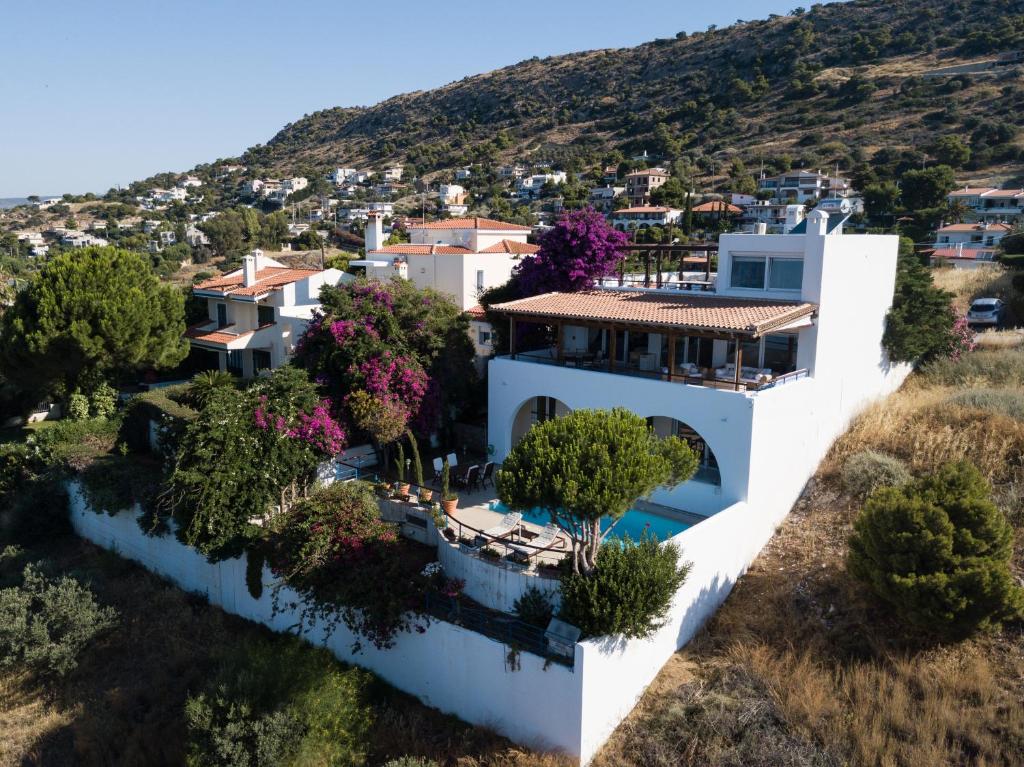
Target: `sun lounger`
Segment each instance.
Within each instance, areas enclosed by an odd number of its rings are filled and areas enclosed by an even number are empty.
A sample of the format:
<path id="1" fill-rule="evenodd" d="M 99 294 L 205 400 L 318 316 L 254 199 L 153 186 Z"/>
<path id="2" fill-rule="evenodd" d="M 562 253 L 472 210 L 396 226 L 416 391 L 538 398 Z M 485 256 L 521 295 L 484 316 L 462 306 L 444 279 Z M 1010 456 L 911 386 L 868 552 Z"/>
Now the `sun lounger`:
<path id="1" fill-rule="evenodd" d="M 532 540 L 528 545 L 514 543 L 508 544 L 513 551 L 516 559 L 527 560 L 540 553 L 564 545 L 559 537 L 560 528 L 553 524 L 548 524 L 537 537 Z"/>
<path id="2" fill-rule="evenodd" d="M 504 514 L 499 523 L 483 531 L 476 536 L 476 542 L 484 544 L 503 539 L 511 535 L 518 526 L 522 519 L 522 514 L 518 512 Z"/>

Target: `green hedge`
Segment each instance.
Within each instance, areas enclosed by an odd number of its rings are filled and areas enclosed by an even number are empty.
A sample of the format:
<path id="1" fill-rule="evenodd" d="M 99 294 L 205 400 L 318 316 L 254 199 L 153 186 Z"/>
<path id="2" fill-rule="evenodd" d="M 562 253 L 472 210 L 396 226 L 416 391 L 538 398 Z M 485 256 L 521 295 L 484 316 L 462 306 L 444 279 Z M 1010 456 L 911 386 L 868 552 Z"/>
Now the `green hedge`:
<path id="1" fill-rule="evenodd" d="M 169 427 L 165 437 L 172 443 L 165 446 L 165 450 L 173 450 L 173 446 L 186 425 L 198 417 L 198 411 L 189 406 L 188 397 L 191 387 L 188 383 L 149 390 L 133 398 L 126 409 L 119 439 L 133 452 L 141 453 L 150 452 L 149 435 L 149 422 L 154 421 Z"/>

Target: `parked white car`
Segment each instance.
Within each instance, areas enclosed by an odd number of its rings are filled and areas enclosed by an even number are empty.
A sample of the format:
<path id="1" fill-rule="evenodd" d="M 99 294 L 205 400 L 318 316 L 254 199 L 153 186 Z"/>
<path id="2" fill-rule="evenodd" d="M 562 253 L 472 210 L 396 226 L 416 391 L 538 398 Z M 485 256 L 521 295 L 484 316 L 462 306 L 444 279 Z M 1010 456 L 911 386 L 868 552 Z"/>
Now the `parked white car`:
<path id="1" fill-rule="evenodd" d="M 973 301 L 967 313 L 967 320 L 969 325 L 982 325 L 999 326 L 1002 322 L 1005 310 L 1005 303 L 999 298 L 980 298 Z"/>

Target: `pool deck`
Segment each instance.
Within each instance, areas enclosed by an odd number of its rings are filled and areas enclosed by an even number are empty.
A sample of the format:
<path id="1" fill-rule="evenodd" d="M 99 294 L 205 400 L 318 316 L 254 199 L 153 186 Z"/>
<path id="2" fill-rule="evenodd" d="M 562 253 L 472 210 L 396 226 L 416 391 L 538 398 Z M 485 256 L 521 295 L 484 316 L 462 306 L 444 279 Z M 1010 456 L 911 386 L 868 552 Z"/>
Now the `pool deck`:
<path id="1" fill-rule="evenodd" d="M 495 489 L 489 486 L 472 492 L 460 491 L 458 507 L 450 519 L 451 526 L 458 532 L 461 525 L 476 530 L 485 530 L 499 523 L 504 513 L 492 510 L 490 506 L 498 500 Z M 684 523 L 690 527 L 706 518 L 702 516 L 645 501 L 640 501 L 635 504 L 636 509 L 661 515 Z M 561 533 L 558 539 L 564 542 L 561 546 L 539 554 L 536 559 L 546 562 L 556 562 L 572 550 L 568 537 Z M 544 526 L 523 520 L 511 541 L 529 543 L 528 538 L 540 533 Z M 461 536 L 471 538 L 476 534 L 466 529 Z"/>

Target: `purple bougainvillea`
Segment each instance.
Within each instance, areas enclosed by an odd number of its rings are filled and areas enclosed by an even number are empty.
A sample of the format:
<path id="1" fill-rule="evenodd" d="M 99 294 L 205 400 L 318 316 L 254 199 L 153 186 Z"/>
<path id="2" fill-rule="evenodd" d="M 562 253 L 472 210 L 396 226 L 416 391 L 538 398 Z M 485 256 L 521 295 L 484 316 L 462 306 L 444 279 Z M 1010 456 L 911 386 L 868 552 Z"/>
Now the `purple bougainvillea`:
<path id="1" fill-rule="evenodd" d="M 539 251 L 535 256 L 524 258 L 516 274 L 523 295 L 527 296 L 554 291 L 572 292 L 592 288 L 598 279 L 612 275 L 624 256 L 629 236 L 612 228 L 602 214 L 590 207 L 565 213 L 554 226 L 541 237 Z"/>

